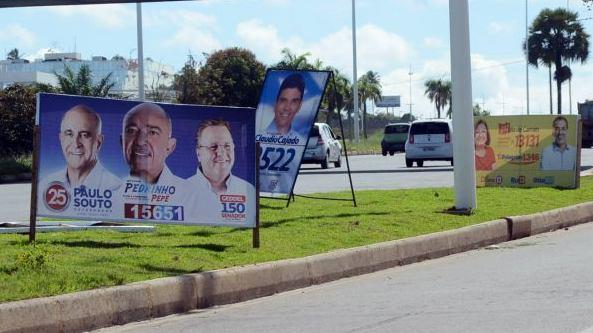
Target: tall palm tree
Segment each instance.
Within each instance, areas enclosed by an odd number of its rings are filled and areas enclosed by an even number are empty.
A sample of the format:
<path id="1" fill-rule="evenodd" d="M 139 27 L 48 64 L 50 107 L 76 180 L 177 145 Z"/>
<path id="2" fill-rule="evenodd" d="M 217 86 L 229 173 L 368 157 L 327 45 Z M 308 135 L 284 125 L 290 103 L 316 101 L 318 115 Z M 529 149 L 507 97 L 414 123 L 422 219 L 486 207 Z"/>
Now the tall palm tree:
<path id="1" fill-rule="evenodd" d="M 437 117 L 441 119 L 441 111 L 449 104 L 449 108 L 447 114 L 451 118 L 451 106 L 452 90 L 451 81 L 447 80 L 437 79 L 439 80 L 429 80 L 425 82 L 426 89 L 424 94 L 434 103 L 437 111 Z"/>
<path id="2" fill-rule="evenodd" d="M 380 77 L 378 73 L 373 71 L 369 71 L 360 77 L 358 81 L 359 103 L 361 104 L 363 112 L 363 134 L 365 139 L 368 138 L 367 131 L 367 101 L 371 100 L 376 103 L 381 99 L 382 89 L 380 82 Z"/>
<path id="3" fill-rule="evenodd" d="M 527 41 L 523 46 L 525 51 L 528 46 L 528 60 L 530 64 L 536 67 L 543 65 L 550 67 L 553 63 L 555 68 L 554 75 L 554 80 L 556 81 L 557 99 L 557 113 L 561 115 L 561 86 L 563 82 L 571 78 L 572 75 L 569 67 L 562 63 L 569 62 L 579 61 L 583 63 L 587 61 L 589 53 L 589 34 L 586 33 L 582 25 L 578 20 L 578 13 L 561 8 L 556 9 L 543 9 L 534 20 L 529 28 L 529 33 Z"/>
<path id="4" fill-rule="evenodd" d="M 104 77 L 94 86 L 92 82 L 92 76 L 90 68 L 88 65 L 82 65 L 76 75 L 69 66 L 65 66 L 63 75 L 54 72 L 58 80 L 59 89 L 62 93 L 76 95 L 89 96 L 106 97 L 115 84 L 115 82 L 110 82 L 112 73 L 110 73 Z"/>

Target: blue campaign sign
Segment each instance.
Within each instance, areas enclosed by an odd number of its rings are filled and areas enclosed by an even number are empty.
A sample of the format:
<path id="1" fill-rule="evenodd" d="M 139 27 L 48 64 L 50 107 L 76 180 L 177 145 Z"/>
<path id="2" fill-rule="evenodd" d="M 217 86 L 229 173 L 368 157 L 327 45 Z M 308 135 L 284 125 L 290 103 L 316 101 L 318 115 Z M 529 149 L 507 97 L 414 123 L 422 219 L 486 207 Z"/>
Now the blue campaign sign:
<path id="1" fill-rule="evenodd" d="M 38 188 L 38 216 L 96 220 L 126 221 L 254 227 L 256 212 L 255 174 L 256 168 L 254 137 L 255 133 L 255 110 L 251 108 L 221 107 L 156 103 L 49 94 L 39 94 L 38 99 L 38 118 L 40 129 Z"/>
<path id="2" fill-rule="evenodd" d="M 260 157 L 260 191 L 271 193 L 288 194 L 292 191 L 306 146 L 310 131 L 315 120 L 325 89 L 330 73 L 326 71 L 301 71 L 269 70 L 266 76 L 260 100 L 256 113 L 256 141 L 260 142 L 262 153 Z"/>

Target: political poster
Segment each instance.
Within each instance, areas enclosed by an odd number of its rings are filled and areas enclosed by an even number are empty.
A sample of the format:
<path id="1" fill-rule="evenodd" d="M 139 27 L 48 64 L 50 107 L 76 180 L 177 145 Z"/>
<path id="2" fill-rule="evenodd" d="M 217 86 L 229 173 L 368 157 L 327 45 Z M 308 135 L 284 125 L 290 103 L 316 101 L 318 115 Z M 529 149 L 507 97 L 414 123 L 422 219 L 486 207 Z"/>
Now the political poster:
<path id="1" fill-rule="evenodd" d="M 276 194 L 289 194 L 293 188 L 307 143 L 310 131 L 316 118 L 330 73 L 326 71 L 300 71 L 271 70 L 267 72 L 256 114 L 256 141 L 260 143 L 262 151 L 259 164 L 260 191 Z"/>
<path id="2" fill-rule="evenodd" d="M 168 104 L 49 94 L 39 94 L 38 99 L 37 119 L 40 129 L 37 205 L 39 216 L 91 220 L 254 227 L 256 212 L 256 198 L 255 181 L 256 177 L 255 132 L 255 108 L 242 108 Z"/>
<path id="3" fill-rule="evenodd" d="M 576 188 L 580 168 L 579 161 L 578 128 L 579 120 L 577 115 L 530 115 L 528 116 L 494 116 L 474 117 L 475 166 L 476 168 L 477 186 L 534 187 L 546 186 L 551 187 Z"/>

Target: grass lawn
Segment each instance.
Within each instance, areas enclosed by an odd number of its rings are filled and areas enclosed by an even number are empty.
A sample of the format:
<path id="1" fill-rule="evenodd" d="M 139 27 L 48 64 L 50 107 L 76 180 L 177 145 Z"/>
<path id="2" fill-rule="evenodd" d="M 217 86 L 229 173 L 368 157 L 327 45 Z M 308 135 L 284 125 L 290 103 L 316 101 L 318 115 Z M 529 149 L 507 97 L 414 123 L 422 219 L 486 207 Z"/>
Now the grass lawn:
<path id="1" fill-rule="evenodd" d="M 110 231 L 92 231 L 61 233 L 40 233 L 34 246 L 28 244 L 27 235 L 0 235 L 0 287 L 0 302 L 53 295 L 156 278 L 281 259 L 300 257 L 335 250 L 457 228 L 506 216 L 533 213 L 587 201 L 593 199 L 593 177 L 581 178 L 581 188 L 577 190 L 488 188 L 478 189 L 478 210 L 471 216 L 450 215 L 442 212 L 454 204 L 454 191 L 448 188 L 356 192 L 359 207 L 355 208 L 348 202 L 315 200 L 298 197 L 287 209 L 284 201 L 263 200 L 261 204 L 261 249 L 251 249 L 251 231 L 225 228 L 158 225 L 154 233 L 141 234 L 121 233 Z M 333 194 L 334 197 L 349 198 L 349 192 Z"/>
<path id="2" fill-rule="evenodd" d="M 346 146 L 349 153 L 353 152 L 357 152 L 359 154 L 370 154 L 372 153 L 377 154 L 381 154 L 381 141 L 383 137 L 383 129 L 381 129 L 369 134 L 368 138 L 365 140 L 361 133 L 360 140 L 358 144 L 354 143 L 354 140 L 346 140 Z"/>

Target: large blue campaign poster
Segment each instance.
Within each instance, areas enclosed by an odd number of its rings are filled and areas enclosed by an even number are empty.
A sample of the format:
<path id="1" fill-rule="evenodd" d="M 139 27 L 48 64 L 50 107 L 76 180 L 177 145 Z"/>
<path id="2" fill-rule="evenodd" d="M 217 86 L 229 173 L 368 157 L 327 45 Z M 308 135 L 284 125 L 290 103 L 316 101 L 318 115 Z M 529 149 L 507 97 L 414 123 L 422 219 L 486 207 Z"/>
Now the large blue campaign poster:
<path id="1" fill-rule="evenodd" d="M 254 136 L 255 132 L 255 110 L 251 108 L 221 107 L 156 103 L 49 94 L 39 94 L 37 117 L 40 127 L 39 167 L 38 180 L 38 216 L 96 220 L 254 227 L 256 214 L 256 161 Z"/>
<path id="2" fill-rule="evenodd" d="M 256 141 L 260 142 L 262 152 L 260 158 L 260 191 L 269 193 L 288 194 L 292 191 L 307 143 L 310 131 L 315 120 L 328 80 L 330 72 L 326 71 L 301 71 L 269 70 L 266 75 L 263 89 L 256 113 Z"/>

